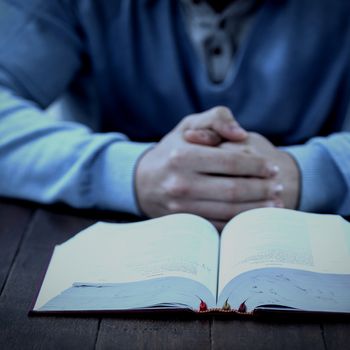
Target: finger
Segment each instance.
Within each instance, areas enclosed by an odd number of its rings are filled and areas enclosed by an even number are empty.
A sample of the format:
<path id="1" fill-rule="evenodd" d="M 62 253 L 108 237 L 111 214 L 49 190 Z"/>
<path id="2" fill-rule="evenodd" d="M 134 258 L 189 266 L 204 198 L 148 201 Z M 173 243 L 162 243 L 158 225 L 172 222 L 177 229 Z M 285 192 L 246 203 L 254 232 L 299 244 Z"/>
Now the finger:
<path id="1" fill-rule="evenodd" d="M 222 140 L 218 133 L 215 132 L 209 129 L 187 129 L 189 130 L 185 130 L 184 135 L 185 140 L 188 142 L 204 145 L 211 146 L 216 146 L 220 144 Z"/>
<path id="2" fill-rule="evenodd" d="M 222 142 L 219 146 L 221 149 L 232 150 L 236 152 L 247 153 L 252 153 L 259 154 L 254 148 L 244 142 L 238 143 L 226 142 Z"/>
<path id="3" fill-rule="evenodd" d="M 191 129 L 211 129 L 219 134 L 220 137 L 236 142 L 245 140 L 247 138 L 248 134 L 239 124 L 235 119 L 231 111 L 227 108 L 222 106 L 218 106 L 211 109 L 202 113 L 190 116 L 184 119 L 183 123 L 181 123 L 182 130 Z"/>
<path id="4" fill-rule="evenodd" d="M 179 187 L 172 192 L 178 194 L 184 198 L 194 198 L 200 200 L 222 201 L 227 202 L 234 203 L 262 201 L 266 200 L 279 198 L 283 192 L 283 185 L 272 180 L 256 178 L 221 177 L 206 175 L 199 175 L 197 179 L 190 185 L 178 183 L 174 183 L 173 185 Z"/>
<path id="5" fill-rule="evenodd" d="M 190 213 L 201 216 L 209 220 L 222 221 L 227 221 L 229 220 L 238 214 L 245 211 L 258 208 L 277 207 L 283 207 L 283 202 L 280 200 L 276 200 L 272 201 L 264 201 L 244 203 L 229 203 L 214 201 L 183 201 L 178 203 L 178 212 L 185 212 Z M 174 204 L 172 208 L 177 208 Z"/>
<path id="6" fill-rule="evenodd" d="M 244 153 L 235 151 L 192 144 L 183 151 L 174 150 L 170 156 L 170 165 L 177 169 L 192 169 L 197 172 L 223 175 L 230 176 L 245 176 L 260 177 L 264 178 L 274 176 L 278 173 L 278 167 L 270 162 L 265 158 L 263 156 L 252 153 Z"/>

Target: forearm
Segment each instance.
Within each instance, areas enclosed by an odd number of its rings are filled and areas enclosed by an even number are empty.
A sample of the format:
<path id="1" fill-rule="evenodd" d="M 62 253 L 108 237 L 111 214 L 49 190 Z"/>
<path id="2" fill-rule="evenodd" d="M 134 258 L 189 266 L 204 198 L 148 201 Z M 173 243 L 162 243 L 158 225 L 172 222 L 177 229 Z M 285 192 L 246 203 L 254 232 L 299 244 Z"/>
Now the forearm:
<path id="1" fill-rule="evenodd" d="M 294 157 L 299 167 L 301 174 L 301 188 L 299 209 L 305 211 L 329 213 L 336 213 L 349 216 L 350 212 L 350 133 L 338 133 L 326 138 L 315 138 L 306 144 L 299 146 L 294 146 L 283 148 Z"/>
<path id="2" fill-rule="evenodd" d="M 72 206 L 80 208 L 97 208 L 129 212 L 137 215 L 138 211 L 134 191 L 134 168 L 139 157 L 151 145 L 130 142 L 123 134 L 115 133 L 97 134 L 80 124 L 68 122 L 57 122 L 48 119 L 36 105 L 14 95 L 8 90 L 0 89 L 0 169 L 0 195 L 32 200 L 44 203 L 64 202 Z"/>

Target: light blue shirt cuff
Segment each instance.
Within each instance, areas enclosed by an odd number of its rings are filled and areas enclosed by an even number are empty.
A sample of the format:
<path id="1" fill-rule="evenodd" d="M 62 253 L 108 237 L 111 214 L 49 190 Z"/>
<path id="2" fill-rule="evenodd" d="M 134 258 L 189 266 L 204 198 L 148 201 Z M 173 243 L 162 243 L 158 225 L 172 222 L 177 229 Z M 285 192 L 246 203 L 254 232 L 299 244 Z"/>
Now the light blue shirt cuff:
<path id="1" fill-rule="evenodd" d="M 93 182 L 95 186 L 95 199 L 99 206 L 106 209 L 131 213 L 137 215 L 142 214 L 137 202 L 137 198 L 135 188 L 135 172 L 137 164 L 141 156 L 155 144 L 151 143 L 139 143 L 127 141 L 119 141 L 109 145 L 98 160 L 95 169 L 100 169 L 99 173 L 95 174 L 96 178 Z"/>
<path id="2" fill-rule="evenodd" d="M 331 213 L 335 213 L 339 205 L 339 201 L 342 197 L 345 189 L 342 177 L 332 158 L 331 158 L 326 149 L 322 144 L 315 142 L 311 142 L 305 145 L 284 147 L 283 150 L 287 152 L 294 157 L 299 167 L 301 175 L 301 190 L 300 195 L 299 210 L 308 212 Z"/>

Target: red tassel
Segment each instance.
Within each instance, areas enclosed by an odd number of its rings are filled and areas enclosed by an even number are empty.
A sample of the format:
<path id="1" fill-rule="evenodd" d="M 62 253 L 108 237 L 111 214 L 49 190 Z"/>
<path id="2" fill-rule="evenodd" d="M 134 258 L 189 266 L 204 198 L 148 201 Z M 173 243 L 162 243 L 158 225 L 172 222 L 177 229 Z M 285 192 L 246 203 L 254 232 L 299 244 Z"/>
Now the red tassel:
<path id="1" fill-rule="evenodd" d="M 245 306 L 245 301 L 242 303 L 241 303 L 238 309 L 238 312 L 245 313 L 246 313 L 247 309 L 246 304 Z"/>
<path id="2" fill-rule="evenodd" d="M 199 307 L 199 311 L 207 311 L 208 309 L 207 304 L 202 300 L 201 299 Z"/>

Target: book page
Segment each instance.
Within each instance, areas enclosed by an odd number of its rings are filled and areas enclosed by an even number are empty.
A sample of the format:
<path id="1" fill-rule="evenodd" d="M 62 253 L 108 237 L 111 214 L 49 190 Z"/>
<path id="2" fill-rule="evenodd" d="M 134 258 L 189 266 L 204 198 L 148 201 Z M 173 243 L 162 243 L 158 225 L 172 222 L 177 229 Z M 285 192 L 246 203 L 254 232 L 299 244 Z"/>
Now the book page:
<path id="1" fill-rule="evenodd" d="M 197 216 L 186 214 L 177 214 L 137 223 L 123 224 L 98 223 L 81 232 L 63 244 L 57 247 L 52 258 L 36 304 L 34 309 L 38 309 L 60 293 L 76 284 L 96 284 L 127 283 L 167 277 L 184 277 L 202 283 L 212 292 L 213 296 L 216 296 L 218 261 L 219 237 L 215 228 L 207 221 Z"/>
<path id="2" fill-rule="evenodd" d="M 236 217 L 225 227 L 221 240 L 219 283 L 219 293 L 235 276 L 251 270 L 262 268 L 285 268 L 332 274 L 350 274 L 350 225 L 339 216 L 304 213 L 285 209 L 266 208 L 248 211 Z"/>

